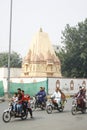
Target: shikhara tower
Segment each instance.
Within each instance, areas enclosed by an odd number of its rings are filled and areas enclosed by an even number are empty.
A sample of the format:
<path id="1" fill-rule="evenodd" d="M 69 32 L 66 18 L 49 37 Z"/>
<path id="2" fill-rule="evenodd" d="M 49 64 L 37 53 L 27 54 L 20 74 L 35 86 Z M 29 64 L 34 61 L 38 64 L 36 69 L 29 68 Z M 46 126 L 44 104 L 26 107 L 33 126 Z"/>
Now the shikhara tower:
<path id="1" fill-rule="evenodd" d="M 22 75 L 20 76 L 25 77 L 61 77 L 61 66 L 59 58 L 57 57 L 54 50 L 48 35 L 45 31 L 44 33 L 41 28 L 40 29 L 33 38 L 31 42 L 29 50 L 23 61 L 22 66 Z"/>

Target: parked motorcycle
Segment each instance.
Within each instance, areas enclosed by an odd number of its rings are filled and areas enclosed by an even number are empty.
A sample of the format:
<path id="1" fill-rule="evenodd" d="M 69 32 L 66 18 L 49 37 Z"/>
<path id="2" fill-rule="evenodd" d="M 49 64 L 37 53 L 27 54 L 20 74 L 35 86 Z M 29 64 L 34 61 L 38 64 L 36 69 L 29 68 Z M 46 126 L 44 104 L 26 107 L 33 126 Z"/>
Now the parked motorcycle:
<path id="1" fill-rule="evenodd" d="M 47 102 L 46 106 L 46 110 L 48 114 L 51 114 L 53 110 L 58 110 L 59 112 L 63 112 L 65 105 L 65 103 L 68 101 L 64 100 L 61 100 L 60 105 L 59 107 L 58 105 L 56 102 L 55 103 L 53 98 L 50 98 Z"/>
<path id="2" fill-rule="evenodd" d="M 5 110 L 4 111 L 2 117 L 3 121 L 6 123 L 10 122 L 10 121 L 12 117 L 17 118 L 22 118 L 20 119 L 25 120 L 27 118 L 28 114 L 28 109 L 26 107 L 26 110 L 22 110 L 22 112 L 20 116 L 17 112 L 13 111 L 12 107 L 13 108 L 12 103 L 9 104 L 9 105 L 9 108 Z"/>
<path id="3" fill-rule="evenodd" d="M 73 98 L 71 111 L 72 115 L 76 115 L 77 113 L 77 112 L 81 111 L 82 113 L 86 113 L 87 106 L 87 102 L 84 98 L 85 107 L 83 108 L 79 103 L 78 105 L 78 101 L 77 98 Z"/>

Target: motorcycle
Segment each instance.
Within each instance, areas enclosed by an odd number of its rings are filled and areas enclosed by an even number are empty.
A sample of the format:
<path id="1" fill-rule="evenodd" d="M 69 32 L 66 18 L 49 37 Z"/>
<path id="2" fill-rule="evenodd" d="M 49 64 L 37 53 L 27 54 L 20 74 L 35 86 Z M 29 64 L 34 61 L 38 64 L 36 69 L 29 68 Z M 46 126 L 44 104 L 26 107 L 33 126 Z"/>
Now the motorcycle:
<path id="1" fill-rule="evenodd" d="M 3 121 L 6 123 L 10 122 L 10 121 L 12 117 L 17 118 L 21 118 L 23 120 L 27 119 L 28 114 L 28 110 L 27 107 L 24 111 L 22 108 L 22 112 L 21 115 L 14 111 L 13 110 L 13 106 L 11 102 L 9 105 L 9 108 L 5 110 L 4 111 L 2 117 Z"/>
<path id="2" fill-rule="evenodd" d="M 35 103 L 36 101 L 34 95 L 31 99 L 30 97 L 30 108 L 33 110 L 31 111 L 35 111 Z"/>
<path id="3" fill-rule="evenodd" d="M 30 106 L 33 112 L 36 108 L 41 108 L 41 110 L 45 110 L 46 106 L 46 101 L 42 102 L 41 102 L 38 100 L 39 96 L 34 96 L 32 100 L 30 100 Z"/>
<path id="4" fill-rule="evenodd" d="M 85 107 L 82 107 L 80 103 L 79 105 L 78 102 L 77 98 L 74 98 L 72 102 L 72 106 L 71 111 L 72 115 L 76 115 L 77 113 L 77 112 L 81 111 L 82 113 L 86 113 L 87 106 L 87 102 L 85 98 L 83 102 L 85 103 Z"/>
<path id="5" fill-rule="evenodd" d="M 58 110 L 59 112 L 63 112 L 65 105 L 65 103 L 68 101 L 66 100 L 61 100 L 60 105 L 59 107 L 58 105 L 56 102 L 55 103 L 53 98 L 50 98 L 47 102 L 46 106 L 46 110 L 48 114 L 51 114 L 53 110 Z"/>

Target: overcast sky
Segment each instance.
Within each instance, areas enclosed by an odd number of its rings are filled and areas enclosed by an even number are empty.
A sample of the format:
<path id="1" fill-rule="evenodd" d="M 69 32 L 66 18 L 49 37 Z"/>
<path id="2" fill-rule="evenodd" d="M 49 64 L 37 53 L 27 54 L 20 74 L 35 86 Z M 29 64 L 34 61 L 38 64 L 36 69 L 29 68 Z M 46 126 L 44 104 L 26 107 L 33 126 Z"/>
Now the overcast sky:
<path id="1" fill-rule="evenodd" d="M 12 25 L 12 37 L 11 50 L 16 52 L 22 56 L 24 57 L 28 51 L 29 47 L 29 45 L 34 34 L 38 31 L 41 26 L 43 30 L 43 31 L 48 33 L 52 44 L 55 44 L 60 45 L 61 41 L 61 31 L 65 29 L 66 24 L 70 24 L 68 25 L 73 26 L 77 25 L 78 22 L 81 22 L 85 20 L 86 17 L 87 19 L 87 0 L 13 0 L 13 6 Z M 12 0 L 0 0 L 0 52 L 7 51 L 8 51 L 9 42 L 9 38 L 10 12 L 10 1 Z"/>

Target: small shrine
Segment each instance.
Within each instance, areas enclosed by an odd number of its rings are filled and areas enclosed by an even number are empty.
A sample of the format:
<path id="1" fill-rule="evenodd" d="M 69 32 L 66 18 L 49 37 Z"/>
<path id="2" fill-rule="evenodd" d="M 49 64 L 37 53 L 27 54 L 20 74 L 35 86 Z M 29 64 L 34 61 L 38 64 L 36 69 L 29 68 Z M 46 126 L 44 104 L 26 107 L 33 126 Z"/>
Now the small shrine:
<path id="1" fill-rule="evenodd" d="M 44 33 L 41 27 L 40 29 L 34 36 L 32 40 L 30 45 L 29 50 L 23 61 L 22 66 L 22 72 L 21 76 L 24 77 L 61 77 L 61 66 L 59 58 L 56 56 L 55 52 L 48 35 L 45 31 Z"/>

